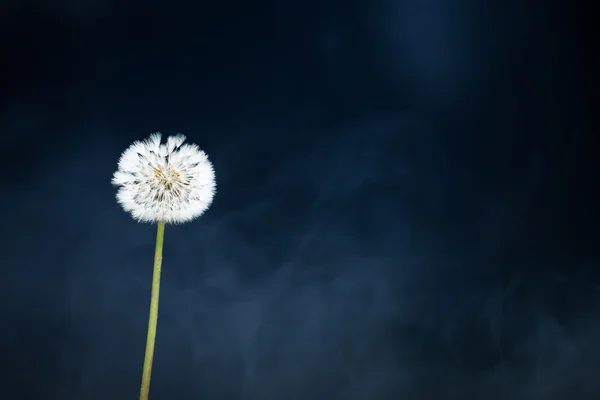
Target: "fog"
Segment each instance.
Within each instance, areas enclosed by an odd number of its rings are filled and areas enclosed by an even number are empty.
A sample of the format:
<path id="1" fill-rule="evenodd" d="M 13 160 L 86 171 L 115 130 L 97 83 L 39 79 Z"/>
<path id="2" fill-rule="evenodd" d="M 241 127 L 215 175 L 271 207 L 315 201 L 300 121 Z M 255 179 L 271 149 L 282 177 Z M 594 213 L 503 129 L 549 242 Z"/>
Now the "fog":
<path id="1" fill-rule="evenodd" d="M 118 206 L 110 179 L 123 149 L 153 132 L 182 133 L 207 152 L 215 167 L 218 191 L 211 209 L 195 222 L 166 228 L 158 330 L 150 397 L 154 399 L 593 399 L 600 393 L 598 259 L 594 145 L 584 85 L 589 76 L 573 11 L 550 5 L 542 10 L 512 2 L 494 7 L 467 2 L 379 2 L 324 3 L 274 2 L 232 6 L 194 6 L 185 2 L 120 5 L 103 1 L 5 4 L 1 12 L 4 57 L 0 119 L 4 180 L 0 202 L 5 219 L 2 232 L 3 278 L 0 284 L 2 398 L 11 399 L 135 399 L 139 390 L 148 314 L 155 226 L 137 223 Z"/>

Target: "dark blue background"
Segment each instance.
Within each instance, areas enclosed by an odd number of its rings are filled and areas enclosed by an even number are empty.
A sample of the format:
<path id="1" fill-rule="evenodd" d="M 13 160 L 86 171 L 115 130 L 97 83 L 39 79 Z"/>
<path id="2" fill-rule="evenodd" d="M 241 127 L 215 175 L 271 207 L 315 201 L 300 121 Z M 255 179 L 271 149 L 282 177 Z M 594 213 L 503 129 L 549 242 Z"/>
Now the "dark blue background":
<path id="1" fill-rule="evenodd" d="M 7 1 L 0 4 L 0 130 L 2 137 L 0 327 L 0 399 L 137 399 L 146 333 L 155 227 L 137 223 L 118 206 L 110 180 L 120 153 L 133 141 L 158 131 L 184 134 L 208 153 L 216 168 L 218 192 L 211 210 L 195 222 L 166 229 L 159 323 L 151 399 L 329 400 L 428 399 L 600 399 L 600 297 L 597 150 L 591 93 L 598 69 L 593 60 L 591 12 L 574 3 L 506 1 L 331 0 L 228 2 L 79 0 Z"/>

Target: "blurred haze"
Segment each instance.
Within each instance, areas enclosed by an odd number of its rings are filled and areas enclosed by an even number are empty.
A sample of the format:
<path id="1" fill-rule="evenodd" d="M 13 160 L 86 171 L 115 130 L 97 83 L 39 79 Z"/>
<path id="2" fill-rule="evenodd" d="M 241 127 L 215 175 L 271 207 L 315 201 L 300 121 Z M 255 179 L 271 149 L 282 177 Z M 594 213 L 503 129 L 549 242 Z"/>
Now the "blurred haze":
<path id="1" fill-rule="evenodd" d="M 591 12 L 574 2 L 365 0 L 223 2 L 79 0 L 4 0 L 0 5 L 0 113 L 3 229 L 1 238 L 2 274 L 0 281 L 0 398 L 57 400 L 134 399 L 138 396 L 145 343 L 156 226 L 137 223 L 118 206 L 110 180 L 120 153 L 132 142 L 155 132 L 182 133 L 206 151 L 216 167 L 218 191 L 213 206 L 198 221 L 166 228 L 159 323 L 150 397 L 154 400 L 251 400 L 600 399 L 600 310 L 598 148 L 591 98 L 597 72 L 591 40 Z"/>

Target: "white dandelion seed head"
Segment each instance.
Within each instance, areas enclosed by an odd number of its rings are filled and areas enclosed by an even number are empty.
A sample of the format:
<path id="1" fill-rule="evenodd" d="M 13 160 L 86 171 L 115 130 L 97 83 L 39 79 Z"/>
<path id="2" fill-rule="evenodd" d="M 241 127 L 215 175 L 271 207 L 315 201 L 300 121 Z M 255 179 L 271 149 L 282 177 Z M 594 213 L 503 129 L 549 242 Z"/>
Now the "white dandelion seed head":
<path id="1" fill-rule="evenodd" d="M 161 144 L 161 133 L 154 133 L 147 140 L 134 142 L 121 156 L 118 163 L 118 169 L 113 175 L 112 184 L 119 187 L 116 197 L 119 204 L 137 220 L 141 222 L 149 222 L 182 223 L 190 221 L 202 215 L 212 203 L 216 190 L 214 169 L 206 154 L 196 144 L 184 144 L 185 136 L 180 134 L 168 137 L 166 144 Z"/>

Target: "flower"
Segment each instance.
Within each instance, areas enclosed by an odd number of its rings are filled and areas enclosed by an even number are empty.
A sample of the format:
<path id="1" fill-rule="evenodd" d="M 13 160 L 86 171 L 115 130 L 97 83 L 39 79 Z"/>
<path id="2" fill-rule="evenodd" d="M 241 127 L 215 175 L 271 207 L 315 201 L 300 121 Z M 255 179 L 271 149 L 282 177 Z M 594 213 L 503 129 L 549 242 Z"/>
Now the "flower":
<path id="1" fill-rule="evenodd" d="M 120 188 L 116 196 L 119 204 L 137 220 L 141 222 L 150 222 L 181 223 L 193 220 L 203 214 L 212 203 L 216 190 L 214 169 L 206 154 L 196 144 L 183 144 L 186 137 L 180 134 L 168 137 L 166 144 L 161 144 L 161 133 L 153 133 L 147 140 L 134 142 L 121 156 L 118 163 L 118 170 L 113 174 L 112 184 Z"/>

